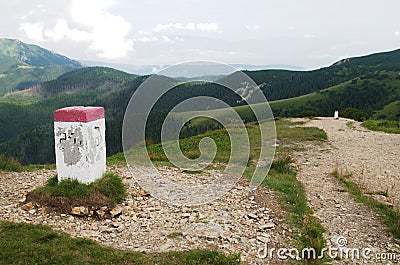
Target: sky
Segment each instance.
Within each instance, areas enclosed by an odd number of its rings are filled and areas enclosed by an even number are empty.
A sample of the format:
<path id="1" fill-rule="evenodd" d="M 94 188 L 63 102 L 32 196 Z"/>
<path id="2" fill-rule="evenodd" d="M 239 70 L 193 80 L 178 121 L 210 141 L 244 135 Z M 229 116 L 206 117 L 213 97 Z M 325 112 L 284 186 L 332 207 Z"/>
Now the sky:
<path id="1" fill-rule="evenodd" d="M 229 64 L 290 65 L 310 69 L 324 67 L 344 58 L 391 50 L 400 48 L 400 0 L 394 0 L 256 0 L 252 1 L 236 0 L 167 0 L 161 1 L 145 0 L 13 0 L 2 5 L 0 12 L 0 37 L 11 38 L 38 45 L 77 60 L 98 61 L 114 63 L 141 65 L 164 65 L 196 60 L 210 60 Z"/>

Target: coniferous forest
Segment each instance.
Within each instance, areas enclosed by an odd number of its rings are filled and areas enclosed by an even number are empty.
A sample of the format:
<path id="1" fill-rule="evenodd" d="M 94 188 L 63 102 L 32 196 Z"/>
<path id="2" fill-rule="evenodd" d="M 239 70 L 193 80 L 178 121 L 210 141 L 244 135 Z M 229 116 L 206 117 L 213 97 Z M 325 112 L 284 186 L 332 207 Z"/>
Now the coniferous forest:
<path id="1" fill-rule="evenodd" d="M 107 155 L 111 155 L 122 151 L 121 138 L 123 120 L 126 107 L 134 91 L 150 76 L 139 76 L 104 67 L 82 67 L 63 74 L 56 79 L 37 83 L 22 91 L 0 98 L 0 152 L 16 158 L 24 164 L 54 163 L 53 122 L 53 110 L 71 105 L 102 106 L 106 109 L 106 127 Z M 275 117 L 312 115 L 331 116 L 334 110 L 344 110 L 343 115 L 362 120 L 367 118 L 400 120 L 400 50 L 376 54 L 367 56 L 342 60 L 329 67 L 311 71 L 265 70 L 259 71 L 243 71 L 259 85 L 269 102 Z M 191 82 L 185 83 L 166 77 L 168 82 L 172 82 L 177 85 L 162 97 L 154 107 L 147 124 L 146 137 L 149 142 L 158 142 L 163 119 L 177 103 L 195 96 L 209 96 L 218 98 L 233 107 L 244 104 L 238 95 L 220 85 L 210 82 Z M 181 137 L 186 137 L 219 127 L 218 122 L 206 125 L 186 126 L 181 133 Z M 222 78 L 234 78 L 235 73 Z M 251 115 L 246 117 L 246 121 L 252 121 Z"/>

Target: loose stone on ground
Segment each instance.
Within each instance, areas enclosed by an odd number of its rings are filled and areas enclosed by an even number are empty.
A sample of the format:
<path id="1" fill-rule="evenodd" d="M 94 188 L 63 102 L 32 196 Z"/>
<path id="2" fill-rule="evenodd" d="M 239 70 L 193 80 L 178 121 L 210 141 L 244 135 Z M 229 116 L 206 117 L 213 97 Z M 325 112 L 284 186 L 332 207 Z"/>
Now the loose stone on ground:
<path id="1" fill-rule="evenodd" d="M 242 264 L 285 264 L 276 258 L 272 260 L 257 258 L 257 250 L 264 247 L 265 242 L 269 241 L 269 247 L 291 247 L 289 228 L 285 220 L 285 214 L 281 209 L 275 195 L 261 186 L 255 191 L 250 191 L 247 181 L 241 180 L 236 187 L 219 199 L 203 205 L 190 207 L 177 207 L 169 205 L 152 197 L 138 186 L 126 167 L 111 167 L 110 170 L 122 176 L 127 187 L 129 195 L 123 202 L 110 211 L 110 217 L 103 219 L 98 219 L 102 210 L 91 216 L 87 208 L 77 205 L 67 214 L 47 213 L 33 205 L 22 203 L 27 193 L 35 187 L 43 185 L 49 177 L 55 175 L 56 171 L 47 171 L 12 173 L 0 173 L 0 197 L 0 219 L 16 222 L 27 222 L 37 224 L 46 224 L 57 230 L 65 232 L 76 237 L 83 237 L 92 239 L 104 245 L 125 250 L 133 250 L 147 253 L 199 249 L 213 249 L 222 251 L 226 253 L 241 253 Z M 180 173 L 174 169 L 163 167 L 159 169 L 170 178 L 180 178 Z M 214 177 L 212 172 L 198 178 L 203 180 L 208 176 Z"/>

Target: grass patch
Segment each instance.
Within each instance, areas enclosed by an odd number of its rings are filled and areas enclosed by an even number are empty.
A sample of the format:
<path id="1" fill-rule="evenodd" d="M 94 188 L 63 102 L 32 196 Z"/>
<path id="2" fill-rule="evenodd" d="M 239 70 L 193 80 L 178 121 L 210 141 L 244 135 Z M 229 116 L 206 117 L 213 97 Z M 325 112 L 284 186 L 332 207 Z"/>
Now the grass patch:
<path id="1" fill-rule="evenodd" d="M 353 121 L 348 121 L 347 123 L 346 121 L 346 126 L 350 129 L 355 129 L 355 126 Z"/>
<path id="2" fill-rule="evenodd" d="M 36 188 L 33 192 L 38 193 L 45 194 L 49 195 L 53 197 L 66 197 L 71 199 L 75 199 L 83 197 L 87 197 L 93 194 L 94 190 L 93 185 L 89 185 L 82 183 L 75 179 L 68 179 L 58 182 L 58 178 L 57 175 L 48 179 L 45 186 Z"/>
<path id="3" fill-rule="evenodd" d="M 58 182 L 57 176 L 52 177 L 47 180 L 45 186 L 37 188 L 32 192 L 36 193 L 48 195 L 54 197 L 66 197 L 72 199 L 74 199 L 92 196 L 96 191 L 103 195 L 112 203 L 117 203 L 121 202 L 127 193 L 126 188 L 123 183 L 121 177 L 114 173 L 108 172 L 101 178 L 90 184 L 81 183 L 75 179 L 69 179 Z"/>
<path id="4" fill-rule="evenodd" d="M 0 246 L 0 264 L 75 264 L 141 264 L 145 265 L 156 264 L 169 264 L 173 265 L 178 264 L 217 264 L 224 265 L 240 263 L 238 254 L 227 256 L 219 252 L 207 250 L 196 250 L 184 252 L 174 252 L 151 254 L 144 254 L 132 251 L 122 251 L 107 247 L 104 247 L 91 240 L 79 238 L 71 238 L 69 235 L 52 231 L 50 227 L 42 225 L 36 225 L 21 223 L 15 223 L 0 221 L 0 235 L 1 239 Z"/>
<path id="5" fill-rule="evenodd" d="M 92 183 L 94 190 L 98 191 L 105 196 L 113 203 L 118 203 L 123 201 L 127 194 L 127 191 L 125 186 L 122 181 L 121 176 L 120 178 L 117 174 L 110 172 L 108 172 L 101 178 Z"/>
<path id="6" fill-rule="evenodd" d="M 342 175 L 337 172 L 331 174 L 338 179 L 352 196 L 355 200 L 357 202 L 364 204 L 368 206 L 375 211 L 381 216 L 383 222 L 384 222 L 388 229 L 395 237 L 400 239 L 400 211 L 393 208 L 389 206 L 370 197 L 364 195 L 362 191 L 358 186 L 358 185 L 350 180 L 350 175 Z"/>
<path id="7" fill-rule="evenodd" d="M 125 158 L 124 153 L 119 153 L 115 154 L 106 158 L 107 164 L 108 166 L 115 165 L 126 165 L 126 161 Z"/>
<path id="8" fill-rule="evenodd" d="M 296 178 L 297 172 L 292 168 L 291 164 L 293 161 L 290 157 L 286 156 L 273 162 L 269 173 L 263 184 L 276 192 L 280 199 L 281 205 L 288 213 L 287 217 L 289 224 L 298 232 L 295 236 L 299 249 L 306 248 L 314 248 L 318 254 L 325 246 L 325 240 L 323 236 L 324 230 L 318 219 L 314 217 L 312 212 L 307 203 L 307 197 L 303 186 Z M 308 262 L 317 264 L 325 262 L 324 260 L 310 259 L 313 257 L 309 257 Z"/>
<path id="9" fill-rule="evenodd" d="M 191 159 L 195 159 L 199 157 L 200 153 L 199 144 L 202 139 L 206 137 L 213 139 L 217 146 L 217 153 L 213 161 L 213 162 L 217 162 L 228 163 L 231 149 L 231 143 L 228 132 L 224 129 L 214 131 L 205 133 L 200 135 L 182 139 L 179 142 L 179 146 L 182 152 L 187 158 Z M 169 161 L 164 153 L 163 146 L 162 144 L 155 144 L 147 146 L 148 153 L 152 161 Z"/>
<path id="10" fill-rule="evenodd" d="M 365 194 L 372 195 L 378 195 L 386 197 L 388 197 L 388 192 L 386 191 L 375 191 L 373 192 L 368 192 Z"/>
<path id="11" fill-rule="evenodd" d="M 321 129 L 314 127 L 296 127 L 297 123 L 291 121 L 287 119 L 279 119 L 276 123 L 276 127 L 277 137 L 280 143 L 277 149 L 277 153 L 289 153 L 295 150 L 297 151 L 302 149 L 302 143 L 307 142 L 321 143 L 327 140 L 327 134 Z"/>
<path id="12" fill-rule="evenodd" d="M 173 232 L 169 234 L 168 233 L 167 238 L 175 238 L 183 236 L 182 232 Z"/>
<path id="13" fill-rule="evenodd" d="M 203 171 L 199 170 L 200 171 L 187 170 L 183 170 L 183 173 L 188 174 L 200 174 L 205 173 Z"/>
<path id="14" fill-rule="evenodd" d="M 294 163 L 294 160 L 289 156 L 285 156 L 281 158 L 274 160 L 271 166 L 271 170 L 273 170 L 279 173 L 285 174 L 289 174 L 294 172 L 291 166 L 292 163 Z"/>
<path id="15" fill-rule="evenodd" d="M 25 166 L 21 164 L 18 160 L 12 157 L 0 153 L 0 173 L 1 171 L 10 172 L 31 172 L 41 170 L 51 170 L 56 169 L 56 165 L 55 164 L 35 165 L 29 165 Z"/>
<path id="16" fill-rule="evenodd" d="M 231 153 L 231 141 L 227 129 L 218 129 L 220 130 L 211 131 L 195 136 L 189 138 L 179 139 L 179 145 L 180 149 L 185 156 L 190 159 L 197 159 L 200 155 L 199 142 L 206 137 L 211 138 L 215 143 L 217 148 L 217 152 L 212 162 L 215 163 L 228 163 Z M 159 143 L 160 144 L 150 144 L 146 146 L 147 151 L 142 147 L 138 147 L 131 152 L 128 153 L 128 157 L 132 156 L 135 161 L 141 161 L 146 154 L 150 157 L 151 161 L 156 165 L 165 165 L 172 166 L 164 152 L 163 145 Z M 260 130 L 258 125 L 254 123 L 246 124 L 246 129 L 249 136 L 250 144 L 250 155 L 249 160 L 257 159 L 260 152 Z M 124 153 L 119 153 L 107 158 L 108 165 L 125 165 L 126 163 Z M 233 128 L 231 133 L 235 133 L 240 130 Z"/>
<path id="17" fill-rule="evenodd" d="M 23 170 L 23 167 L 20 162 L 16 159 L 5 155 L 0 153 L 0 171 L 14 172 L 18 172 Z"/>
<path id="18" fill-rule="evenodd" d="M 41 170 L 54 170 L 56 169 L 56 165 L 54 164 L 46 164 L 42 165 L 38 164 L 37 164 L 32 165 L 24 166 L 22 171 L 29 172 L 31 172 Z"/>
<path id="19" fill-rule="evenodd" d="M 280 139 L 288 141 L 290 140 L 294 142 L 315 141 L 323 141 L 327 140 L 327 134 L 321 129 L 314 127 L 290 127 L 297 124 L 293 123 L 286 119 L 281 119 L 276 122 L 277 136 Z"/>
<path id="20" fill-rule="evenodd" d="M 291 121 L 287 119 L 279 119 L 276 123 L 276 130 L 277 138 L 281 143 L 277 150 L 279 152 L 289 152 L 300 147 L 299 143 L 307 141 L 318 142 L 324 142 L 327 138 L 326 133 L 321 129 L 314 127 L 295 127 L 300 123 Z M 198 147 L 201 140 L 206 137 L 212 138 L 215 142 L 217 146 L 217 153 L 213 161 L 216 163 L 228 163 L 231 151 L 231 142 L 228 133 L 224 128 L 219 130 L 212 131 L 193 137 L 181 139 L 179 143 L 182 153 L 187 157 L 192 159 L 196 158 L 200 155 L 200 151 Z M 260 150 L 261 140 L 259 126 L 254 123 L 247 123 L 246 128 L 250 142 L 250 154 L 249 161 L 258 160 Z M 147 146 L 147 152 L 151 160 L 156 164 L 173 166 L 169 162 L 165 154 L 161 144 L 152 144 Z M 126 165 L 125 157 L 123 153 L 119 153 L 107 158 L 108 165 Z M 145 149 L 140 147 L 129 154 L 135 157 L 143 157 Z"/>
<path id="21" fill-rule="evenodd" d="M 377 131 L 382 131 L 387 133 L 400 134 L 400 121 L 390 120 L 368 120 L 360 124 L 364 127 L 370 130 Z"/>

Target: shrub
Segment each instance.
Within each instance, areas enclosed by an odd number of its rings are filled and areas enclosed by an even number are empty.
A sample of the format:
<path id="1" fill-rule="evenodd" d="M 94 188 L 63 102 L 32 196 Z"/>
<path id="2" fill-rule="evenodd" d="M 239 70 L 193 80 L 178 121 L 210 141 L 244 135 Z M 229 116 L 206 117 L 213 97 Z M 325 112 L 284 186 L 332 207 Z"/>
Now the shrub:
<path id="1" fill-rule="evenodd" d="M 306 117 L 311 118 L 316 116 L 316 113 L 313 111 L 305 111 L 301 112 L 298 116 L 298 117 L 302 118 Z"/>
<path id="2" fill-rule="evenodd" d="M 368 114 L 364 112 L 354 108 L 346 108 L 340 111 L 340 116 L 346 118 L 353 119 L 357 121 L 363 121 L 367 119 L 368 118 Z"/>

